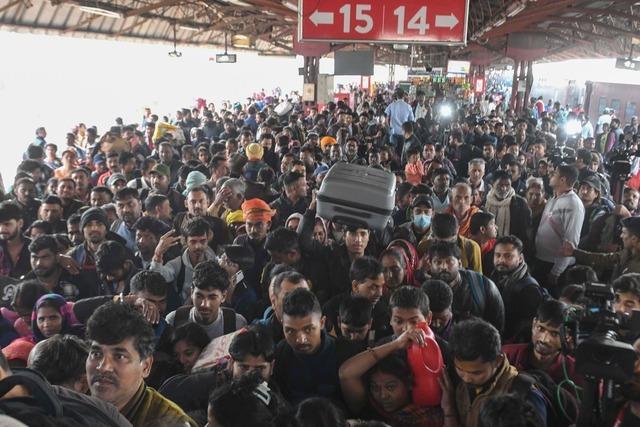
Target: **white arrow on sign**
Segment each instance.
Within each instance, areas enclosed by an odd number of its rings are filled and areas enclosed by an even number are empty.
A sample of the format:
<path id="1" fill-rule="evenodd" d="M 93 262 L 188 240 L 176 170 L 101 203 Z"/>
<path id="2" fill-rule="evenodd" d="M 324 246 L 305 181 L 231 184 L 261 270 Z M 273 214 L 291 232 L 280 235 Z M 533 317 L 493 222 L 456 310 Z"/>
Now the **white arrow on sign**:
<path id="1" fill-rule="evenodd" d="M 310 17 L 311 22 L 313 22 L 315 26 L 326 24 L 333 24 L 334 22 L 334 13 L 332 12 L 321 12 L 317 9 Z"/>
<path id="2" fill-rule="evenodd" d="M 449 15 L 436 15 L 435 24 L 436 27 L 442 27 L 452 29 L 457 25 L 459 21 L 456 16 L 452 13 Z"/>

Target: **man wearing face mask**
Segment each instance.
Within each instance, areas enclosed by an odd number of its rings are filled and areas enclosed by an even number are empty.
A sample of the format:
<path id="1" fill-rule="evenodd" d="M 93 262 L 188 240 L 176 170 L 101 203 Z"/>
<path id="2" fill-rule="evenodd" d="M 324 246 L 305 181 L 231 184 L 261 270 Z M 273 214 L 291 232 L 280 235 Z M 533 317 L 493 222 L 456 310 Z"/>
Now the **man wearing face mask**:
<path id="1" fill-rule="evenodd" d="M 397 238 L 401 238 L 408 241 L 415 246 L 426 236 L 429 234 L 433 212 L 432 200 L 430 196 L 424 194 L 415 197 L 411 204 L 410 216 L 411 220 L 399 226 L 396 232 Z"/>

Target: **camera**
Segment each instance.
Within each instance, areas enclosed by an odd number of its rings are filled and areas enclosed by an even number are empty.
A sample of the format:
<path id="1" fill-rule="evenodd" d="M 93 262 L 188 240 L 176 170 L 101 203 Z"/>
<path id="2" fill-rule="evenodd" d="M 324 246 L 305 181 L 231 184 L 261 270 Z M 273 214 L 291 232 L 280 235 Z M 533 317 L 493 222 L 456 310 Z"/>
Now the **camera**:
<path id="1" fill-rule="evenodd" d="M 606 379 L 621 383 L 625 381 L 632 375 L 635 361 L 637 357 L 633 348 L 630 344 L 620 341 L 620 337 L 640 331 L 640 312 L 635 312 L 633 317 L 622 316 L 613 311 L 613 302 L 615 298 L 615 293 L 611 285 L 600 283 L 588 282 L 584 284 L 586 306 L 584 310 L 576 311 L 569 317 L 569 321 L 577 347 L 575 351 L 576 365 L 577 372 L 588 378 Z"/>
<path id="2" fill-rule="evenodd" d="M 564 164 L 572 164 L 576 162 L 575 149 L 568 147 L 556 147 L 549 151 L 548 157 L 551 164 L 555 167 Z"/>
<path id="3" fill-rule="evenodd" d="M 640 311 L 634 311 L 631 317 L 620 315 L 613 310 L 613 302 L 616 297 L 612 285 L 589 282 L 583 284 L 585 290 L 584 301 L 585 309 L 568 308 L 561 334 L 563 351 L 568 353 L 567 332 L 571 333 L 577 346 L 574 353 L 576 372 L 584 377 L 585 383 L 581 395 L 581 405 L 576 426 L 581 427 L 602 426 L 609 417 L 609 412 L 617 406 L 614 393 L 632 377 L 637 358 L 634 347 L 620 338 L 634 338 L 640 331 Z"/>

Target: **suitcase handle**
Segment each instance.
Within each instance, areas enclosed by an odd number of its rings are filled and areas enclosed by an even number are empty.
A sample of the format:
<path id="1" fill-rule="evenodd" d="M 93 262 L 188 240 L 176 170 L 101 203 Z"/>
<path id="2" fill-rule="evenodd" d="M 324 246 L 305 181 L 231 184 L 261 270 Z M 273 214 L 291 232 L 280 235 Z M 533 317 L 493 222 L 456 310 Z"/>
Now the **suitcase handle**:
<path id="1" fill-rule="evenodd" d="M 352 227 L 361 228 L 369 228 L 368 224 L 364 221 L 357 220 L 353 218 L 344 216 L 337 215 L 333 217 L 332 221 L 336 223 Z M 351 211 L 347 209 L 336 207 L 335 210 L 336 212 L 340 211 L 345 214 L 350 215 L 358 215 L 362 217 L 371 217 L 371 215 L 359 212 Z"/>

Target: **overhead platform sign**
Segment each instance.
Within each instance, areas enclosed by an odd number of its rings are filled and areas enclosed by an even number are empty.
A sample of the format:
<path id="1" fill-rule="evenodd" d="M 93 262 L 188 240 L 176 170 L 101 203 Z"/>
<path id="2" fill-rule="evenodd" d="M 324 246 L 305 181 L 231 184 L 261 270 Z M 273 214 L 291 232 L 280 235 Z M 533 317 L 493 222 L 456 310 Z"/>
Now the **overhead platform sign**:
<path id="1" fill-rule="evenodd" d="M 389 43 L 455 45 L 466 44 L 469 0 L 299 0 L 298 15 L 298 40 L 303 41 Z"/>

